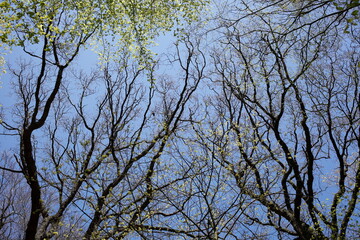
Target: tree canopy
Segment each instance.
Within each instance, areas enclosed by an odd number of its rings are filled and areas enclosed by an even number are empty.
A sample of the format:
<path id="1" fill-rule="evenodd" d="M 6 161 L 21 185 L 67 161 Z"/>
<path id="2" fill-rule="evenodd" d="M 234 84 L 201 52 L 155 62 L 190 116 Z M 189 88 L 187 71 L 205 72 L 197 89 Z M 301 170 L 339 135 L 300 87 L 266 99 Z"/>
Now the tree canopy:
<path id="1" fill-rule="evenodd" d="M 158 0 L 110 1 L 7 1 L 0 2 L 0 30 L 2 47 L 16 49 L 20 59 L 15 61 L 10 53 L 6 56 L 5 75 L 12 83 L 8 90 L 14 103 L 1 108 L 1 136 L 8 143 L 0 145 L 0 239 L 222 239 L 357 239 L 360 235 L 360 94 L 359 90 L 360 46 L 358 19 L 359 0 L 302 1 L 286 0 L 273 1 L 253 0 L 231 1 L 162 1 Z M 175 32 L 173 47 L 160 56 L 151 53 L 151 46 L 161 32 Z M 95 48 L 100 64 L 86 66 L 79 64 L 87 58 L 85 48 Z"/>
<path id="2" fill-rule="evenodd" d="M 0 6 L 1 18 L 1 42 L 11 45 L 17 45 L 26 48 L 38 43 L 46 41 L 47 45 L 55 44 L 58 49 L 62 49 L 67 54 L 71 48 L 76 48 L 79 42 L 82 46 L 91 38 L 96 41 L 102 40 L 111 41 L 119 46 L 132 47 L 134 52 L 140 57 L 154 38 L 162 32 L 171 31 L 175 25 L 181 29 L 183 24 L 196 20 L 198 11 L 202 8 L 207 1 L 200 0 L 196 1 L 181 0 L 173 1 L 138 0 L 130 1 L 63 1 L 59 0 L 49 1 L 6 1 L 1 2 Z"/>

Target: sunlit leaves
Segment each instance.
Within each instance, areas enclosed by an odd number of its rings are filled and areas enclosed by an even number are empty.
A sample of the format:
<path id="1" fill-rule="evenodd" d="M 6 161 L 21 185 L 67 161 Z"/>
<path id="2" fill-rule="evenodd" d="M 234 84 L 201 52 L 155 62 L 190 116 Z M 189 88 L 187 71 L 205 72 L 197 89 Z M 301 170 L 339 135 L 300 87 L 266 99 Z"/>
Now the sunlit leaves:
<path id="1" fill-rule="evenodd" d="M 131 1 L 119 0 L 103 0 L 95 1 L 89 0 L 75 1 L 53 0 L 49 1 L 41 0 L 6 0 L 0 3 L 0 11 L 1 15 L 0 20 L 1 42 L 11 45 L 29 46 L 27 45 L 37 44 L 45 39 L 51 44 L 53 42 L 60 45 L 65 43 L 71 43 L 80 38 L 84 40 L 83 45 L 90 35 L 97 41 L 101 39 L 110 42 L 114 45 L 130 48 L 136 56 L 141 57 L 149 55 L 147 48 L 153 39 L 162 32 L 172 30 L 176 24 L 179 30 L 183 24 L 188 24 L 197 18 L 197 15 L 207 0 L 188 1 L 188 0 L 167 1 L 157 0 L 135 0 Z"/>

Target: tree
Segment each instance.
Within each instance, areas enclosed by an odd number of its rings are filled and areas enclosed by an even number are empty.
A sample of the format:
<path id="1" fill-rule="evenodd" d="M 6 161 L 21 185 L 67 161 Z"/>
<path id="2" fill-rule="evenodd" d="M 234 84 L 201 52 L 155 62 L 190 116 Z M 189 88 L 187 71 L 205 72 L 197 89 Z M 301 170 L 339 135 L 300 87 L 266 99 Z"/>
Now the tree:
<path id="1" fill-rule="evenodd" d="M 247 196 L 247 203 L 256 207 L 258 211 L 242 208 L 243 214 L 251 223 L 268 230 L 276 230 L 279 238 L 286 238 L 293 236 L 299 239 L 341 239 L 354 238 L 358 235 L 360 173 L 359 156 L 359 82 L 358 69 L 359 65 L 358 40 L 351 35 L 342 36 L 338 34 L 347 22 L 337 23 L 338 14 L 332 17 L 315 15 L 317 21 L 294 27 L 293 23 L 288 25 L 275 9 L 280 6 L 273 4 L 242 17 L 240 11 L 235 21 L 221 22 L 225 33 L 222 38 L 223 48 L 219 48 L 213 52 L 214 70 L 215 74 L 212 78 L 215 92 L 209 112 L 212 117 L 207 126 L 196 127 L 198 142 L 212 153 L 212 157 L 233 176 L 240 194 Z M 324 11 L 329 5 L 319 6 L 317 10 Z M 298 22 L 308 21 L 306 17 Z M 318 27 L 313 29 L 313 23 Z M 289 13 L 295 12 L 290 8 Z"/>
<path id="2" fill-rule="evenodd" d="M 166 53 L 167 59 L 155 57 L 150 51 L 151 42 L 159 33 L 192 21 L 206 1 L 133 1 L 63 2 L 5 1 L 1 6 L 2 43 L 20 47 L 28 57 L 9 67 L 14 83 L 13 93 L 18 100 L 13 110 L 3 109 L 2 116 L 2 136 L 17 136 L 16 148 L 5 149 L 0 167 L 0 180 L 17 182 L 24 190 L 14 193 L 12 184 L 1 188 L 2 198 L 0 232 L 4 238 L 47 239 L 313 239 L 352 239 L 359 235 L 359 204 L 360 176 L 359 153 L 360 141 L 359 76 L 358 1 L 243 1 L 212 3 L 214 17 L 207 14 L 208 24 L 196 22 L 179 35 L 174 50 Z M 94 43 L 100 60 L 99 65 L 83 69 L 79 68 L 83 51 Z M 14 224 L 21 219 L 24 225 Z M 31 211 L 26 209 L 27 204 L 31 205 Z"/>
<path id="3" fill-rule="evenodd" d="M 132 55 L 137 57 L 142 64 L 149 64 L 150 56 L 147 47 L 152 39 L 161 32 L 170 30 L 176 22 L 193 20 L 204 1 L 143 1 L 133 2 L 113 1 L 80 1 L 76 2 L 62 1 L 3 1 L 0 6 L 1 10 L 1 42 L 11 46 L 20 46 L 23 50 L 38 66 L 23 62 L 19 68 L 12 71 L 17 79 L 17 92 L 20 99 L 17 122 L 4 121 L 2 125 L 11 132 L 18 134 L 20 142 L 18 156 L 20 170 L 31 188 L 31 212 L 27 227 L 25 239 L 34 239 L 35 235 L 43 238 L 50 224 L 59 220 L 75 196 L 88 175 L 96 170 L 98 166 L 90 164 L 95 145 L 94 139 L 90 138 L 92 147 L 89 152 L 80 169 L 75 168 L 74 172 L 78 178 L 75 185 L 65 198 L 62 193 L 65 183 L 58 174 L 59 186 L 51 186 L 60 191 L 59 198 L 60 206 L 55 215 L 51 215 L 48 208 L 44 204 L 42 197 L 45 186 L 56 184 L 49 183 L 39 168 L 44 167 L 36 152 L 36 133 L 47 125 L 51 114 L 63 116 L 63 105 L 56 106 L 57 102 L 66 99 L 61 89 L 64 82 L 64 76 L 66 71 L 78 55 L 82 47 L 89 43 L 91 39 L 109 42 L 111 36 L 118 38 L 121 45 L 116 51 L 119 57 L 127 49 L 132 49 Z M 82 120 L 93 138 L 95 134 L 95 126 L 100 116 L 104 114 L 101 110 L 108 99 L 107 96 L 99 106 L 98 115 L 93 126 L 87 125 L 88 120 L 83 119 L 82 104 L 78 110 L 78 119 L 71 124 L 75 127 Z M 62 162 L 61 158 L 67 155 L 67 147 L 59 147 L 55 137 L 55 132 L 51 132 L 52 147 L 64 150 L 63 155 L 59 156 L 52 152 L 52 157 L 55 174 Z M 162 141 L 173 129 L 163 129 L 153 140 L 155 141 L 148 150 L 152 149 L 157 141 Z M 119 124 L 124 116 L 112 113 L 117 119 Z M 142 130 L 138 133 L 134 133 L 134 139 L 139 140 Z M 68 129 L 69 134 L 78 134 L 74 129 Z M 139 66 L 140 71 L 135 73 L 134 80 L 144 68 Z M 88 89 L 83 88 L 83 98 L 87 95 Z M 130 88 L 127 93 L 126 97 L 133 96 Z M 103 152 L 104 156 L 112 149 L 108 148 Z M 131 148 L 136 149 L 138 144 L 130 144 Z M 43 224 L 39 227 L 39 222 L 42 217 Z M 57 119 L 55 119 L 55 131 L 57 128 Z M 106 157 L 100 158 L 98 164 Z M 77 156 L 70 154 L 69 158 Z M 105 74 L 104 78 L 111 78 Z M 171 122 L 175 117 L 171 115 Z M 109 80 L 108 84 L 114 84 Z M 136 96 L 134 102 L 138 101 Z M 186 97 L 185 93 L 181 96 Z"/>
<path id="4" fill-rule="evenodd" d="M 202 77 L 201 67 L 195 76 L 191 73 L 192 65 L 197 57 L 193 56 L 193 47 L 187 46 L 188 56 L 183 60 L 181 55 L 176 62 L 181 64 L 183 77 L 176 89 L 168 89 L 169 80 L 164 80 L 163 85 L 155 86 L 152 71 L 148 74 L 131 60 L 130 55 L 126 53 L 121 60 L 108 62 L 104 67 L 88 74 L 77 72 L 67 75 L 59 88 L 59 92 L 53 100 L 43 132 L 32 135 L 32 153 L 36 170 L 39 198 L 38 216 L 39 222 L 35 227 L 36 239 L 62 238 L 122 238 L 134 231 L 141 235 L 151 227 L 146 225 L 159 203 L 153 200 L 158 192 L 170 184 L 155 185 L 156 179 L 164 170 L 159 162 L 168 141 L 181 127 L 184 121 L 188 120 L 186 105 Z M 18 78 L 17 86 L 20 102 L 19 111 L 28 111 L 32 106 L 31 100 L 37 90 L 31 76 L 33 69 L 26 64 L 13 72 Z M 20 126 L 13 126 L 4 119 L 3 126 L 11 132 L 16 132 L 22 137 L 22 126 L 31 120 L 21 115 L 13 116 L 13 125 L 17 120 Z M 26 179 L 31 183 L 28 164 L 24 159 L 22 150 L 17 158 L 20 162 L 20 170 L 12 170 L 26 173 Z M 27 230 L 34 224 L 30 215 Z M 49 196 L 48 202 L 44 202 L 44 196 Z M 73 89 L 75 82 L 78 87 Z M 24 140 L 20 143 L 23 148 Z M 44 99 L 41 94 L 39 99 Z"/>
<path id="5" fill-rule="evenodd" d="M 21 238 L 21 233 L 25 231 L 26 227 L 26 220 L 29 216 L 29 212 L 27 210 L 29 207 L 29 203 L 23 199 L 27 199 L 30 193 L 27 188 L 26 183 L 22 177 L 18 172 L 8 171 L 15 168 L 15 164 L 11 162 L 11 158 L 8 153 L 4 152 L 1 157 L 2 161 L 2 165 L 7 167 L 0 169 L 0 193 L 1 195 L 0 200 L 1 204 L 0 209 L 0 236 L 2 239 Z"/>

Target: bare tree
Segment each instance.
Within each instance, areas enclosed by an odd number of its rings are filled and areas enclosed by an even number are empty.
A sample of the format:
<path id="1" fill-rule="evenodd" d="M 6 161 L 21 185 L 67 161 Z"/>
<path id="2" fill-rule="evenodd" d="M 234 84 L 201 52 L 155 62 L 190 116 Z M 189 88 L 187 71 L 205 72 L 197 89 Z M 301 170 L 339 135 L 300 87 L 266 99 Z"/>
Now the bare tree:
<path id="1" fill-rule="evenodd" d="M 25 154 L 24 127 L 33 121 L 36 126 L 44 131 L 35 133 L 28 139 L 31 149 L 31 157 L 34 161 L 37 188 L 35 192 L 39 191 L 38 201 L 41 206 L 38 210 L 39 222 L 36 228 L 36 239 L 44 239 L 53 238 L 58 239 L 83 237 L 87 239 L 110 238 L 121 239 L 130 234 L 146 235 L 150 230 L 160 228 L 152 223 L 151 218 L 161 204 L 156 201 L 157 193 L 180 180 L 175 179 L 171 182 L 156 182 L 160 175 L 171 174 L 161 166 L 160 162 L 169 140 L 190 118 L 191 113 L 186 106 L 203 76 L 204 62 L 196 47 L 189 42 L 185 41 L 182 54 L 178 53 L 172 64 L 180 66 L 179 79 L 176 83 L 159 75 L 159 80 L 154 79 L 154 68 L 147 70 L 139 65 L 125 52 L 121 59 L 108 61 L 105 65 L 93 72 L 87 73 L 74 70 L 68 73 L 62 82 L 56 85 L 57 94 L 50 101 L 46 96 L 49 91 L 47 82 L 41 80 L 34 84 L 31 64 L 19 66 L 20 71 L 12 70 L 17 82 L 15 86 L 19 99 L 18 111 L 12 116 L 12 121 L 4 120 L 3 125 L 8 131 L 20 135 L 20 152 L 15 159 L 20 159 L 21 170 L 17 171 L 24 174 L 29 182 L 29 165 L 21 154 Z M 39 125 L 31 118 L 36 111 L 46 111 L 43 124 Z M 45 69 L 43 75 L 49 78 L 53 72 Z M 166 232 L 178 232 L 175 228 Z M 30 215 L 29 224 L 33 223 Z M 54 72 L 57 79 L 59 73 Z M 34 96 L 39 96 L 33 101 Z M 50 92 L 56 91 L 50 88 Z"/>
<path id="2" fill-rule="evenodd" d="M 27 188 L 26 183 L 22 177 L 21 172 L 16 169 L 15 163 L 11 162 L 11 157 L 8 153 L 4 152 L 1 157 L 1 161 L 3 165 L 0 170 L 0 203 L 1 201 L 0 210 L 0 237 L 3 239 L 21 239 L 26 228 L 26 220 L 29 216 L 29 212 L 27 210 L 30 206 L 28 201 L 26 200 L 29 196 L 29 192 Z"/>
<path id="3" fill-rule="evenodd" d="M 338 30 L 344 28 L 344 23 L 331 24 L 334 20 L 330 18 L 318 18 L 315 24 L 318 28 L 313 31 L 311 25 L 305 25 L 286 32 L 288 25 L 279 25 L 281 18 L 273 12 L 269 13 L 267 7 L 265 13 L 261 10 L 253 12 L 241 20 L 222 22 L 225 33 L 222 42 L 223 48 L 218 47 L 213 54 L 215 76 L 212 77 L 214 93 L 211 110 L 213 121 L 208 121 L 208 128 L 211 134 L 198 127 L 196 131 L 200 141 L 212 154 L 213 158 L 231 174 L 236 182 L 239 193 L 248 197 L 247 202 L 255 208 L 243 209 L 243 215 L 248 219 L 251 232 L 260 225 L 262 230 L 277 232 L 279 238 L 296 237 L 300 239 L 338 239 L 355 238 L 358 233 L 358 196 L 360 184 L 359 145 L 359 83 L 358 68 L 359 64 L 358 39 L 349 34 L 342 38 Z M 319 10 L 324 11 L 323 6 L 319 6 Z"/>

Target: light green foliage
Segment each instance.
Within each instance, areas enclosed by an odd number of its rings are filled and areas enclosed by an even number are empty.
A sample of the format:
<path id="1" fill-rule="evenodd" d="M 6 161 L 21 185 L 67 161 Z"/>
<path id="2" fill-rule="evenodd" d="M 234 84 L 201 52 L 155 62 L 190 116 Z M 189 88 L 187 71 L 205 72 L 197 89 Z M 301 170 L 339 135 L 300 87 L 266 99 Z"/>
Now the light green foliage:
<path id="1" fill-rule="evenodd" d="M 107 38 L 115 41 L 118 46 L 126 47 L 132 49 L 134 53 L 139 56 L 144 54 L 152 39 L 162 32 L 171 30 L 176 25 L 181 26 L 181 24 L 188 23 L 196 19 L 198 12 L 208 0 L 198 0 L 194 1 L 186 0 L 134 0 L 130 1 L 126 0 L 101 0 L 97 1 L 89 0 L 74 1 L 54 0 L 5 0 L 0 3 L 0 24 L 1 42 L 10 45 L 28 46 L 32 44 L 38 44 L 45 36 L 50 43 L 54 41 L 66 50 L 69 44 L 82 37 L 87 40 L 86 36 L 90 35 L 97 40 Z"/>
<path id="2" fill-rule="evenodd" d="M 353 26 L 358 24 L 359 18 L 359 10 L 360 4 L 359 0 L 352 0 L 350 1 L 333 1 L 334 6 L 335 6 L 337 11 L 342 12 L 347 12 L 349 13 L 347 17 L 346 18 L 347 24 L 344 30 L 345 33 L 349 33 L 349 30 L 348 30 L 351 25 Z"/>

